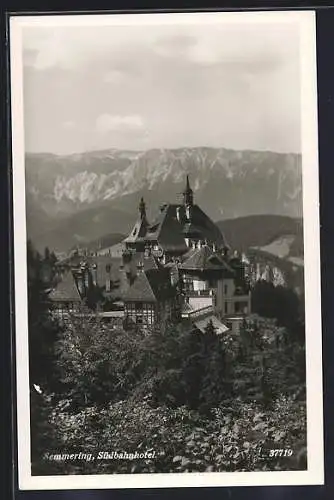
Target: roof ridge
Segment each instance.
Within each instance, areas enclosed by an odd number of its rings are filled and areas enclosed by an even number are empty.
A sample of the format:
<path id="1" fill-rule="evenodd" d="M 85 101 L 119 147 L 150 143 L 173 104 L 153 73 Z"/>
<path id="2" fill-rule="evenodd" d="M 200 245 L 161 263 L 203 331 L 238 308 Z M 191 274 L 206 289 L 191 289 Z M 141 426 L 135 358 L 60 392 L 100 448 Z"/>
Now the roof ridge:
<path id="1" fill-rule="evenodd" d="M 65 273 L 63 278 L 56 285 L 50 292 L 51 300 L 53 295 L 64 293 L 68 295 L 67 299 L 77 299 L 81 300 L 81 296 L 74 276 L 72 271 L 70 270 Z M 53 300 L 57 300 L 57 298 L 53 298 Z M 75 297 L 72 297 L 74 293 Z"/>
<path id="2" fill-rule="evenodd" d="M 147 273 L 149 273 L 151 271 L 157 271 L 157 269 L 149 269 L 146 271 L 144 271 L 145 277 L 149 285 L 149 287 L 154 297 L 157 299 L 156 295 L 153 289 L 148 276 Z"/>

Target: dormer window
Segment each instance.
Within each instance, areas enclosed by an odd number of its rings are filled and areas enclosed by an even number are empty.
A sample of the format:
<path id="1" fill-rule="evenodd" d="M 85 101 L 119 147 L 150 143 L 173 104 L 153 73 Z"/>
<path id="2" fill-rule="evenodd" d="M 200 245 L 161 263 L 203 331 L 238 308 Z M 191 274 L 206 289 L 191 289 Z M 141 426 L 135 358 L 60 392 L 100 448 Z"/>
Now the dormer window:
<path id="1" fill-rule="evenodd" d="M 159 224 L 156 224 L 154 225 L 150 227 L 149 227 L 148 231 L 151 233 L 152 233 L 156 232 L 159 227 Z"/>

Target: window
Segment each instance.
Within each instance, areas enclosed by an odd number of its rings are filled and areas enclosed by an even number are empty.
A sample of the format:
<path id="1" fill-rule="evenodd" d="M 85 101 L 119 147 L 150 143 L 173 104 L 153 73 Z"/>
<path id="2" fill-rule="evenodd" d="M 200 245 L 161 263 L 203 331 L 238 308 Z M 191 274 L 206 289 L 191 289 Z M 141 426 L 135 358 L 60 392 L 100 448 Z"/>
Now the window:
<path id="1" fill-rule="evenodd" d="M 225 314 L 229 313 L 228 312 L 228 304 L 229 303 L 225 302 Z"/>
<path id="2" fill-rule="evenodd" d="M 143 308 L 143 303 L 139 302 L 138 301 L 135 305 L 136 312 L 137 311 L 141 311 Z"/>
<path id="3" fill-rule="evenodd" d="M 192 278 L 190 277 L 185 276 L 184 279 L 184 286 L 185 290 L 190 291 L 194 290 L 194 283 Z"/>
<path id="4" fill-rule="evenodd" d="M 109 273 L 110 273 L 111 267 L 110 263 L 109 265 L 108 263 L 106 266 L 106 272 Z"/>
<path id="5" fill-rule="evenodd" d="M 111 281 L 112 280 L 108 279 L 106 281 L 106 287 L 105 287 L 107 292 L 110 292 L 111 288 Z"/>
<path id="6" fill-rule="evenodd" d="M 247 313 L 248 307 L 248 303 L 246 302 L 236 302 L 235 305 L 235 312 L 238 312 Z"/>
<path id="7" fill-rule="evenodd" d="M 147 230 L 151 233 L 153 233 L 157 231 L 159 227 L 159 224 L 156 224 L 152 226 Z"/>
<path id="8" fill-rule="evenodd" d="M 228 285 L 226 284 L 224 284 L 224 294 L 227 295 L 228 291 Z"/>

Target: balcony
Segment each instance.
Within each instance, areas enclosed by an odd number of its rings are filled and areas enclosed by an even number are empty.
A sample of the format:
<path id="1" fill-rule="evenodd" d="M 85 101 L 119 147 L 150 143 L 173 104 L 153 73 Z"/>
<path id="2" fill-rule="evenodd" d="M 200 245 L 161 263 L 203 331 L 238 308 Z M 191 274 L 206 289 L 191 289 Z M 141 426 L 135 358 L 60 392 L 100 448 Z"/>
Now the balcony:
<path id="1" fill-rule="evenodd" d="M 185 295 L 188 297 L 211 297 L 214 295 L 214 291 L 211 289 L 195 290 L 191 289 L 185 290 Z"/>
<path id="2" fill-rule="evenodd" d="M 190 307 L 185 308 L 182 312 L 181 316 L 184 318 L 190 319 L 205 315 L 206 314 L 213 313 L 213 307 L 214 306 L 210 305 L 197 309 L 193 309 Z"/>

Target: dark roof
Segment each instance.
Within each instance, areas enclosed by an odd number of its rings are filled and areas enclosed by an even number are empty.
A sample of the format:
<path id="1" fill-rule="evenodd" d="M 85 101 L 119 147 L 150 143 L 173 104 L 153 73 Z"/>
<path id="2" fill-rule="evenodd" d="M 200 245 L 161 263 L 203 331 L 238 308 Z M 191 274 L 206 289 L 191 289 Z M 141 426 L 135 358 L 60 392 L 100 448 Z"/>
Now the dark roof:
<path id="1" fill-rule="evenodd" d="M 196 227 L 200 229 L 204 240 L 207 240 L 208 243 L 214 243 L 221 247 L 225 246 L 225 241 L 223 236 L 220 230 L 216 224 L 206 215 L 198 205 L 194 205 L 192 209 L 192 222 Z"/>
<path id="2" fill-rule="evenodd" d="M 122 241 L 127 242 L 132 243 L 130 242 L 144 241 L 144 238 L 146 234 L 147 228 L 148 225 L 145 216 L 144 218 L 140 217 L 136 222 L 133 228 L 128 237 Z"/>
<path id="3" fill-rule="evenodd" d="M 206 214 L 202 210 L 198 205 L 193 205 L 192 210 L 191 223 L 187 222 L 184 205 L 176 204 L 166 204 L 161 210 L 157 217 L 149 227 L 145 239 L 158 241 L 164 250 L 173 251 L 186 251 L 187 247 L 185 243 L 185 236 L 193 234 L 196 238 L 200 237 L 209 243 L 214 243 L 221 247 L 226 246 L 224 238 L 220 230 Z M 177 218 L 177 212 L 179 214 L 180 222 Z"/>
<path id="4" fill-rule="evenodd" d="M 223 257 L 213 251 L 208 245 L 205 245 L 200 248 L 194 249 L 187 254 L 187 259 L 180 265 L 181 269 L 188 270 L 225 270 L 233 273 L 233 271 Z"/>
<path id="5" fill-rule="evenodd" d="M 186 251 L 187 247 L 182 232 L 182 226 L 176 216 L 176 209 L 177 205 L 173 205 L 169 204 L 164 206 L 153 223 L 149 226 L 146 237 L 147 240 L 157 241 L 163 250 L 173 252 L 173 251 L 180 252 Z"/>
<path id="6" fill-rule="evenodd" d="M 49 294 L 50 299 L 55 302 L 81 302 L 81 298 L 78 290 L 76 285 L 74 277 L 71 271 L 70 271 L 65 274 L 63 278 L 57 285 Z"/>
<path id="7" fill-rule="evenodd" d="M 160 269 L 163 267 L 153 255 L 147 255 L 143 252 L 137 252 L 132 254 L 130 260 L 124 263 L 124 270 L 133 272 L 131 274 L 136 274 L 139 264 L 143 265 L 144 270 L 147 271 L 151 269 Z"/>
<path id="8" fill-rule="evenodd" d="M 196 227 L 193 223 L 186 223 L 183 228 L 183 234 L 191 236 L 191 235 L 196 236 L 201 235 L 202 232 L 200 228 Z"/>
<path id="9" fill-rule="evenodd" d="M 175 292 L 171 285 L 168 272 L 163 269 L 149 269 L 151 270 L 139 272 L 133 283 L 125 293 L 122 299 L 126 302 L 157 302 L 172 297 Z"/>
<path id="10" fill-rule="evenodd" d="M 121 258 L 113 257 L 106 255 L 99 255 L 97 256 L 90 257 L 89 261 L 90 267 L 91 272 L 94 272 L 93 266 L 96 265 L 96 271 L 97 285 L 101 287 L 105 287 L 107 279 L 110 279 L 112 282 L 117 283 L 119 279 L 119 268 L 121 264 L 122 260 Z"/>

